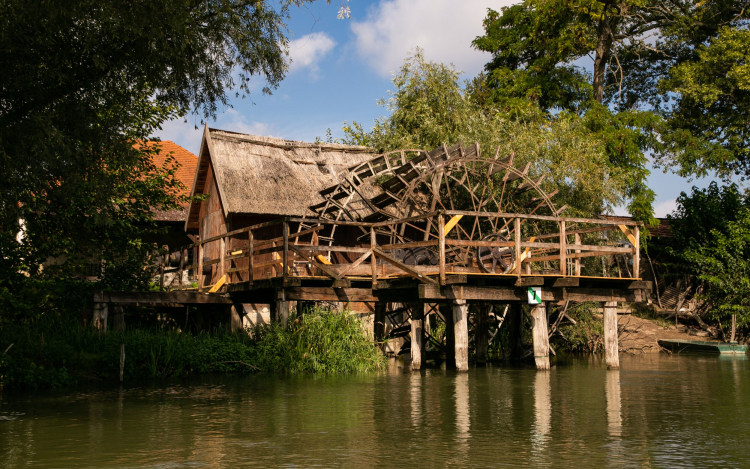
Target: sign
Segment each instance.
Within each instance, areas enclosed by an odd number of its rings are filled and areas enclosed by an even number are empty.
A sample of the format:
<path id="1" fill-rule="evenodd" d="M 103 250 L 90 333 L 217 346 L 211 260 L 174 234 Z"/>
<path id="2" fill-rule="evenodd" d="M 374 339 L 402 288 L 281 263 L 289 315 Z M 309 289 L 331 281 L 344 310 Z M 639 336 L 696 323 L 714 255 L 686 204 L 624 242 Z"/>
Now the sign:
<path id="1" fill-rule="evenodd" d="M 542 303 L 542 291 L 541 287 L 527 287 L 528 299 L 528 304 L 533 305 L 537 305 Z"/>

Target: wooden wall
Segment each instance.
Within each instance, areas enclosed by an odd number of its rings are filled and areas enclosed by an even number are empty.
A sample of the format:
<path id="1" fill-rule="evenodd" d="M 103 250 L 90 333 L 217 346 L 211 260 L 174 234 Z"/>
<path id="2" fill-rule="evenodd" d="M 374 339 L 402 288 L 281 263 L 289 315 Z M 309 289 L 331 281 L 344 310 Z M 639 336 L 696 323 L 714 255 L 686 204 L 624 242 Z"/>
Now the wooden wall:
<path id="1" fill-rule="evenodd" d="M 199 215 L 200 223 L 199 234 L 201 239 L 206 239 L 227 232 L 226 220 L 224 216 L 220 198 L 214 175 L 212 166 L 210 165 L 208 171 L 207 178 L 205 187 L 208 189 L 203 193 L 208 194 L 208 198 L 201 203 Z M 204 257 L 208 257 L 214 259 L 219 257 L 220 249 L 220 242 L 217 241 L 206 244 L 204 248 Z M 217 270 L 215 265 L 211 276 L 206 276 L 204 284 L 207 285 L 215 283 L 218 279 L 216 275 Z"/>

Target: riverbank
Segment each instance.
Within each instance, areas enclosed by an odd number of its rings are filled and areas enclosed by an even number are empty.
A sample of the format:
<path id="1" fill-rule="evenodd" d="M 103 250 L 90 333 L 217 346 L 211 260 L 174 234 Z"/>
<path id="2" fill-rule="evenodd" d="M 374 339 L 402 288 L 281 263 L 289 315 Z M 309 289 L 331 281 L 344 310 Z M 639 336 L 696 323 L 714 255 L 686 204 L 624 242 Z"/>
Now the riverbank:
<path id="1" fill-rule="evenodd" d="M 222 328 L 196 333 L 157 328 L 135 329 L 100 334 L 91 328 L 82 328 L 77 320 L 43 317 L 27 325 L 3 325 L 0 329 L 0 346 L 5 353 L 0 353 L 0 385 L 7 388 L 54 388 L 87 381 L 115 381 L 119 379 L 121 345 L 125 350 L 124 379 L 162 378 L 214 373 L 227 374 L 244 374 L 258 372 L 306 373 L 310 372 L 340 374 L 384 369 L 385 361 L 367 335 L 355 315 L 324 309 L 312 309 L 303 316 L 291 318 L 287 328 L 277 325 L 258 327 L 251 336 L 244 333 L 231 333 Z"/>

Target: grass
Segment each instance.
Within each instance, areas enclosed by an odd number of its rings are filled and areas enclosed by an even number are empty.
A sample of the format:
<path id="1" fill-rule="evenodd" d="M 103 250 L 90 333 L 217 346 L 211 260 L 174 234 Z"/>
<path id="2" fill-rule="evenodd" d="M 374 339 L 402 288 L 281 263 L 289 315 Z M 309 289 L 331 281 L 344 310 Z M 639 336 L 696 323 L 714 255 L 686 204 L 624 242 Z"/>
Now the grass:
<path id="1" fill-rule="evenodd" d="M 366 372 L 385 368 L 385 361 L 365 332 L 359 319 L 347 312 L 313 309 L 302 315 L 292 317 L 287 328 L 277 325 L 259 327 L 250 335 L 243 333 L 231 333 L 221 327 L 209 332 L 189 333 L 171 329 L 147 328 L 143 329 L 127 328 L 123 331 L 100 334 L 89 328 L 82 328 L 76 320 L 42 317 L 27 326 L 5 324 L 0 329 L 0 386 L 19 388 L 56 387 L 83 381 L 116 381 L 119 377 L 120 344 L 125 344 L 125 379 L 176 377 L 207 373 L 249 373 L 257 371 L 292 373 L 341 373 Z M 1 354 L 9 344 L 14 344 L 6 353 Z"/>

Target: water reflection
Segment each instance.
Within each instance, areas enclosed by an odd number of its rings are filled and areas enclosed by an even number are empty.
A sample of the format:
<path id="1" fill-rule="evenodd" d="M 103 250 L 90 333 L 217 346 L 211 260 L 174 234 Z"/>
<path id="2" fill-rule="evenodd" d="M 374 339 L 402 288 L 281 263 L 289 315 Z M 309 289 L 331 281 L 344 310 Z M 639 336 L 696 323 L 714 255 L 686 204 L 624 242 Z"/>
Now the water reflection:
<path id="1" fill-rule="evenodd" d="M 78 392 L 0 393 L 0 468 L 11 467 L 212 467 L 572 467 L 579 469 L 594 467 L 747 467 L 750 449 L 745 440 L 750 428 L 750 398 L 740 391 L 748 388 L 750 361 L 722 361 L 711 357 L 653 356 L 622 357 L 622 371 L 603 371 L 601 364 L 581 359 L 546 373 L 537 373 L 531 368 L 488 368 L 458 375 L 438 369 L 424 372 L 370 375 L 301 377 L 263 375 L 244 377 L 214 377 L 201 381 L 99 389 L 83 388 Z"/>
<path id="2" fill-rule="evenodd" d="M 605 390 L 607 410 L 607 416 L 608 432 L 611 437 L 620 437 L 622 433 L 622 412 L 621 395 L 620 374 L 620 370 L 608 370 L 606 373 L 606 379 Z"/>

